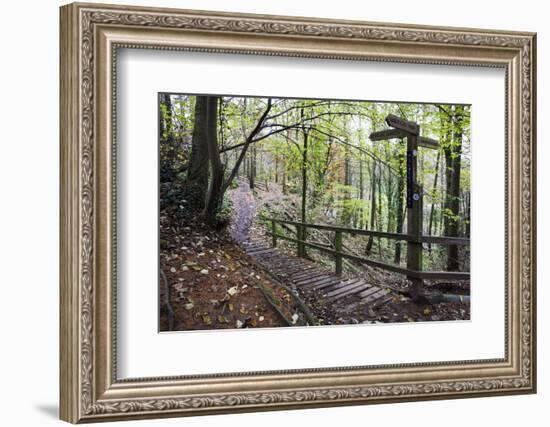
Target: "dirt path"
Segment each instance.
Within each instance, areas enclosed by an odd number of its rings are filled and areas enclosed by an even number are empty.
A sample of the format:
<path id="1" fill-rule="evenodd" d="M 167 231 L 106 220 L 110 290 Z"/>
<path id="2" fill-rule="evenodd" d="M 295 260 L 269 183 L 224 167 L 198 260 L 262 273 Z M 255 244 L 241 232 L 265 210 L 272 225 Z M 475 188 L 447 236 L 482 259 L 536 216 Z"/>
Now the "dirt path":
<path id="1" fill-rule="evenodd" d="M 238 188 L 230 192 L 229 195 L 233 204 L 233 213 L 230 231 L 232 238 L 240 245 L 250 240 L 253 234 L 253 229 L 257 215 L 263 205 L 266 204 L 279 201 L 283 196 L 279 187 L 275 184 L 270 184 L 269 191 L 263 191 L 257 188 L 254 195 L 247 181 L 240 181 Z"/>
<path id="2" fill-rule="evenodd" d="M 233 239 L 239 244 L 246 242 L 250 236 L 250 228 L 257 211 L 258 204 L 247 183 L 243 181 L 239 183 L 239 187 L 231 192 L 230 196 L 233 203 L 233 212 L 234 212 L 230 231 Z"/>

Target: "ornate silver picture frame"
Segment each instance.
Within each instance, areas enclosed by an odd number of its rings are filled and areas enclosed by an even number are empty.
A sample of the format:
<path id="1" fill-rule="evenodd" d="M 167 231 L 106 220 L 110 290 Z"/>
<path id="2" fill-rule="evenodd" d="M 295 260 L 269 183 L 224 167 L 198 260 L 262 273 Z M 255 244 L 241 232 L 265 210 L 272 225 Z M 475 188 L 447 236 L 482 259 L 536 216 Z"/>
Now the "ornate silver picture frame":
<path id="1" fill-rule="evenodd" d="M 300 18 L 76 3 L 61 7 L 60 118 L 61 151 L 60 288 L 60 354 L 61 418 L 71 423 L 314 407 L 530 393 L 536 392 L 536 162 L 536 35 L 531 33 Z M 339 60 L 502 68 L 506 77 L 502 95 L 505 99 L 505 205 L 505 276 L 504 357 L 497 359 L 315 368 L 165 377 L 121 379 L 117 376 L 116 283 L 117 251 L 116 216 L 116 61 L 119 48 L 314 58 L 320 61 Z"/>

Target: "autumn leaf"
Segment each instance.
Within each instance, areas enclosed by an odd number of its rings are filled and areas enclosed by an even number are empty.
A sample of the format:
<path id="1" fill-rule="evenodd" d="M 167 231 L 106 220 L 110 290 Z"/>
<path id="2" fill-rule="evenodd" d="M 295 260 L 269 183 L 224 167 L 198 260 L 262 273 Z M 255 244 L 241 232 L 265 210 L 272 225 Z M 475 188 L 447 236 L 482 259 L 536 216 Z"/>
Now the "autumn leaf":
<path id="1" fill-rule="evenodd" d="M 202 318 L 203 322 L 207 325 L 211 325 L 212 322 L 210 317 L 207 312 L 202 315 Z"/>

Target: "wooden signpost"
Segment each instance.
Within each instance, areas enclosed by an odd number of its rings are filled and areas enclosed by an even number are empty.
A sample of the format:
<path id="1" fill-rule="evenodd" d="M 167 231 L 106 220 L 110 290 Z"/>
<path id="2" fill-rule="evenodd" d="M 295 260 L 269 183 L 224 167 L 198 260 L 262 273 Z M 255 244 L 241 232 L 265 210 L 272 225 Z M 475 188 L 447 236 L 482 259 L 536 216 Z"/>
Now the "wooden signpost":
<path id="1" fill-rule="evenodd" d="M 410 134 L 418 136 L 419 134 L 420 128 L 418 124 L 414 122 L 403 119 L 395 115 L 391 114 L 386 117 L 385 121 L 388 125 L 393 128 L 399 129 Z"/>
<path id="2" fill-rule="evenodd" d="M 420 183 L 417 182 L 417 170 L 418 148 L 423 147 L 433 149 L 438 149 L 439 145 L 438 141 L 425 137 L 419 136 L 420 131 L 420 127 L 417 123 L 403 119 L 395 115 L 391 114 L 386 117 L 385 122 L 392 128 L 372 133 L 369 138 L 373 141 L 407 138 L 407 154 L 406 158 L 407 172 L 407 193 L 406 197 L 407 207 L 407 235 L 422 236 L 423 212 L 423 189 Z M 422 271 L 422 243 L 413 241 L 407 241 L 407 269 L 415 271 Z M 416 301 L 422 293 L 423 281 L 416 277 L 408 276 L 407 279 L 412 282 L 411 296 Z"/>
<path id="3" fill-rule="evenodd" d="M 373 141 L 377 141 L 384 140 L 400 138 L 406 137 L 407 133 L 398 129 L 387 129 L 381 131 L 375 132 L 370 135 L 370 139 Z"/>
<path id="4" fill-rule="evenodd" d="M 439 142 L 433 139 L 426 137 L 418 137 L 418 145 L 421 147 L 429 148 L 434 149 L 439 149 Z"/>

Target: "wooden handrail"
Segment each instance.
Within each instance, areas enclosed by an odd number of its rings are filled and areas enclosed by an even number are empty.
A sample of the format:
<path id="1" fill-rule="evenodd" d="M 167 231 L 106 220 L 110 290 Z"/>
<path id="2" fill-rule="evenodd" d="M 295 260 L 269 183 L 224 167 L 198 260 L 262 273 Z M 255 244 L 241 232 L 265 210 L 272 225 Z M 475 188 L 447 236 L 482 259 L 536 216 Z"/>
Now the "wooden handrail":
<path id="1" fill-rule="evenodd" d="M 470 244 L 470 239 L 465 238 L 438 236 L 416 236 L 400 233 L 396 233 L 376 231 L 346 227 L 336 226 L 325 224 L 314 224 L 274 218 L 264 217 L 262 219 L 269 221 L 322 230 L 337 231 L 353 235 L 363 235 L 404 241 L 418 243 L 427 243 L 445 245 L 459 245 L 466 246 Z"/>
<path id="2" fill-rule="evenodd" d="M 278 238 L 299 244 L 330 254 L 334 256 L 346 258 L 357 262 L 408 276 L 427 280 L 470 280 L 470 272 L 425 271 L 418 271 L 394 265 L 372 260 L 355 255 L 327 248 L 327 247 L 301 240 L 289 237 L 279 233 L 271 232 L 266 233 L 274 238 Z"/>

